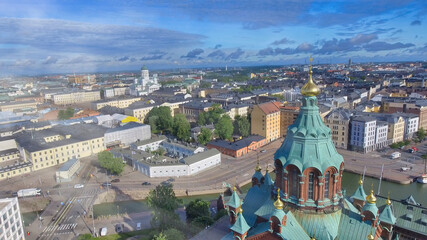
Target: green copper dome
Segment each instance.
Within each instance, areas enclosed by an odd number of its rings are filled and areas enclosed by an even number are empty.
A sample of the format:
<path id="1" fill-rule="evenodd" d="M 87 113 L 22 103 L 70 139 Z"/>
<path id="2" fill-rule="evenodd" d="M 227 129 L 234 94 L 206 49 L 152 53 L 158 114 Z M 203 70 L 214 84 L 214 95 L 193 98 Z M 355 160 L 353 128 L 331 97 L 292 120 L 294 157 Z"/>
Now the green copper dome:
<path id="1" fill-rule="evenodd" d="M 303 99 L 303 105 L 300 109 L 298 117 L 292 125 L 288 127 L 287 135 L 282 145 L 276 152 L 274 156 L 275 158 L 280 160 L 284 168 L 288 165 L 293 165 L 297 167 L 301 173 L 306 169 L 312 167 L 316 168 L 323 174 L 327 168 L 333 166 L 339 171 L 340 170 L 340 166 L 344 161 L 342 156 L 337 151 L 331 138 L 331 131 L 323 122 L 319 113 L 319 109 L 317 105 L 317 98 L 314 96 L 305 96 Z"/>

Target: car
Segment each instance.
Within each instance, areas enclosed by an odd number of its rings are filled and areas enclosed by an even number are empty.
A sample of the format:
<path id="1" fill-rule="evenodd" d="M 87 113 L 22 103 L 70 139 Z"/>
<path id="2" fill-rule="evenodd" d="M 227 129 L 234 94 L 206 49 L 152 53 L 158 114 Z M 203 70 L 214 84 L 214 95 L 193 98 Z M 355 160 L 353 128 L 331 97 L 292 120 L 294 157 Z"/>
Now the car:
<path id="1" fill-rule="evenodd" d="M 138 222 L 136 226 L 136 230 L 141 230 L 141 222 Z"/>
<path id="2" fill-rule="evenodd" d="M 151 183 L 149 182 L 143 182 L 142 185 L 151 185 Z"/>
<path id="3" fill-rule="evenodd" d="M 75 184 L 74 187 L 76 189 L 84 188 L 84 184 Z"/>
<path id="4" fill-rule="evenodd" d="M 261 153 L 265 153 L 267 151 L 265 150 L 261 150 Z"/>
<path id="5" fill-rule="evenodd" d="M 110 181 L 112 182 L 120 182 L 120 179 L 114 179 L 112 180 Z"/>
<path id="6" fill-rule="evenodd" d="M 109 182 L 105 182 L 101 185 L 105 187 L 107 186 L 111 186 L 112 184 Z"/>
<path id="7" fill-rule="evenodd" d="M 122 224 L 116 224 L 115 229 L 116 232 L 119 233 L 123 232 L 124 225 Z"/>
<path id="8" fill-rule="evenodd" d="M 407 152 L 410 153 L 414 153 L 415 151 L 415 150 L 411 148 L 412 149 L 408 149 Z"/>
<path id="9" fill-rule="evenodd" d="M 167 181 L 163 181 L 162 183 L 161 181 L 161 185 L 166 186 L 171 185 L 171 182 Z"/>
<path id="10" fill-rule="evenodd" d="M 418 150 L 418 148 L 414 146 L 410 149 L 413 149 L 416 153 Z"/>
<path id="11" fill-rule="evenodd" d="M 174 178 L 170 178 L 166 181 L 172 182 L 176 180 Z"/>

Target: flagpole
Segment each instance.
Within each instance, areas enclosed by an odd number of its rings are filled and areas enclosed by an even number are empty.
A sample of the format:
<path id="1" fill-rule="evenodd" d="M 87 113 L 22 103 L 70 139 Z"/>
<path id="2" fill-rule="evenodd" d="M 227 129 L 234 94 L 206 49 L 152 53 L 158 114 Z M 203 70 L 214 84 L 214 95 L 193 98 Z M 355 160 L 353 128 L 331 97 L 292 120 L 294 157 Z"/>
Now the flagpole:
<path id="1" fill-rule="evenodd" d="M 380 179 L 378 188 L 378 192 L 377 195 L 380 195 L 380 191 L 382 179 L 383 176 L 384 164 L 382 164 L 382 167 Z"/>
<path id="2" fill-rule="evenodd" d="M 364 182 L 365 175 L 366 171 L 366 166 L 364 166 L 364 168 L 362 180 Z"/>

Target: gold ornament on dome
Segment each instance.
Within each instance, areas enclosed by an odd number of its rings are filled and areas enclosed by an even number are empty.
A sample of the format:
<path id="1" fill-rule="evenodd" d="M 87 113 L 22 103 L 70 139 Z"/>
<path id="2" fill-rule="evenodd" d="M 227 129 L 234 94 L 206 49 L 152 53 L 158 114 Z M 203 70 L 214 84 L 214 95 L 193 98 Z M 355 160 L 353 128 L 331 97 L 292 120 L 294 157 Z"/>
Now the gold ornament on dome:
<path id="1" fill-rule="evenodd" d="M 309 79 L 307 83 L 303 86 L 301 90 L 301 94 L 304 96 L 316 96 L 320 93 L 320 89 L 314 82 L 312 78 L 312 63 L 313 59 L 311 55 L 310 58 L 310 64 L 309 75 Z"/>

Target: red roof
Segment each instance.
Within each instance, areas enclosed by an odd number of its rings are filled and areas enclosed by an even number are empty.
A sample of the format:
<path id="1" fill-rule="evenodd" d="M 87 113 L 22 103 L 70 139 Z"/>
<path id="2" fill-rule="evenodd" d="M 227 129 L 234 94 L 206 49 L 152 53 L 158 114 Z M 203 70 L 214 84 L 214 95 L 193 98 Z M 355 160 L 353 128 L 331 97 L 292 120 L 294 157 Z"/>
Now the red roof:
<path id="1" fill-rule="evenodd" d="M 266 114 L 270 114 L 281 111 L 279 109 L 279 108 L 281 105 L 281 103 L 279 102 L 270 102 L 266 103 L 260 104 L 257 106 Z"/>

